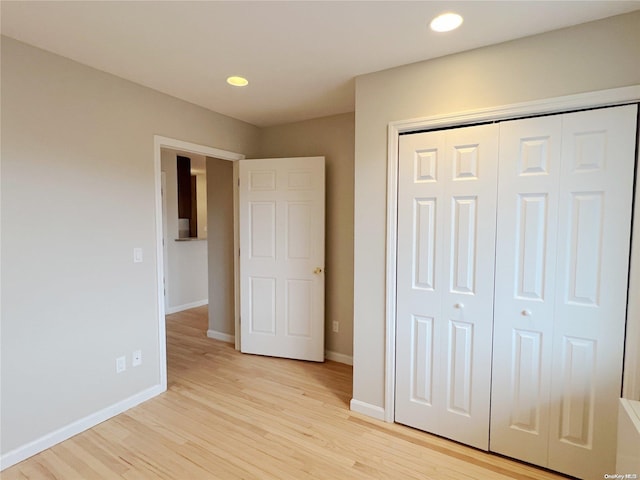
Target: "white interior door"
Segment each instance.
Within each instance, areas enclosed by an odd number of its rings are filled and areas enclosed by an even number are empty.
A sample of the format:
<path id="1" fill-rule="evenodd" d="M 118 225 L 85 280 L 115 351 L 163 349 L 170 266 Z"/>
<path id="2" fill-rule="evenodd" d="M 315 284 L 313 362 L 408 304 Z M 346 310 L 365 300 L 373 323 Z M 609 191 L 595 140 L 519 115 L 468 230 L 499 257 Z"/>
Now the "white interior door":
<path id="1" fill-rule="evenodd" d="M 242 160 L 238 164 L 239 186 L 240 289 L 241 352 L 314 361 L 324 361 L 324 296 L 325 180 L 324 157 Z"/>
<path id="2" fill-rule="evenodd" d="M 585 479 L 601 479 L 607 473 L 615 472 L 616 418 L 621 387 L 626 307 L 637 109 L 634 105 L 503 123 L 501 129 L 494 349 L 491 426 L 491 450 Z"/>
<path id="3" fill-rule="evenodd" d="M 401 136 L 399 147 L 398 243 L 397 299 L 396 421 L 483 449 L 488 449 L 493 311 L 493 292 L 497 174 L 498 125 L 484 125 L 457 129 Z"/>

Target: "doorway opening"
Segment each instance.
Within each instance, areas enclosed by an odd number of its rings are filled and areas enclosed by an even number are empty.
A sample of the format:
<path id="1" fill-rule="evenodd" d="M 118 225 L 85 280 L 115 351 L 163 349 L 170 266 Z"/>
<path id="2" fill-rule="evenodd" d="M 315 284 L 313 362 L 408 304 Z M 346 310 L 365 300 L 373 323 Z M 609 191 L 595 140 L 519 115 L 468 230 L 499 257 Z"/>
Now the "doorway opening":
<path id="1" fill-rule="evenodd" d="M 227 184 L 227 188 L 232 191 L 231 211 L 227 213 L 227 222 L 230 216 L 233 227 L 232 237 L 233 251 L 237 251 L 237 221 L 235 195 L 233 187 L 237 173 L 234 162 L 246 158 L 242 154 L 156 135 L 154 139 L 154 166 L 155 186 L 157 282 L 158 316 L 158 329 L 160 372 L 160 381 L 163 392 L 167 387 L 166 316 L 167 310 L 165 303 L 165 271 L 168 267 L 165 250 L 169 242 L 180 243 L 187 243 L 183 241 L 177 242 L 179 235 L 174 238 L 169 230 L 164 228 L 170 223 L 163 218 L 163 211 L 170 208 L 163 209 L 163 152 L 172 152 L 203 157 L 208 159 L 208 163 L 221 165 L 231 172 L 231 185 Z M 233 316 L 237 327 L 238 322 L 237 267 L 237 256 L 233 255 L 233 284 L 227 288 L 234 289 Z M 206 249 L 209 255 L 209 239 L 212 225 L 207 225 L 207 241 L 192 240 L 201 244 L 200 250 Z M 211 276 L 211 258 L 207 263 L 206 272 L 207 284 L 211 285 Z M 233 340 L 237 349 L 239 340 L 237 333 L 234 339 L 227 333 L 226 341 Z M 169 184 L 169 179 L 165 176 L 165 183 Z M 211 326 L 208 332 L 209 337 L 211 330 Z"/>
<path id="2" fill-rule="evenodd" d="M 162 148 L 161 153 L 162 183 L 164 279 L 165 314 L 171 314 L 208 304 L 208 282 L 209 271 L 207 263 L 208 243 L 208 225 L 206 156 Z"/>

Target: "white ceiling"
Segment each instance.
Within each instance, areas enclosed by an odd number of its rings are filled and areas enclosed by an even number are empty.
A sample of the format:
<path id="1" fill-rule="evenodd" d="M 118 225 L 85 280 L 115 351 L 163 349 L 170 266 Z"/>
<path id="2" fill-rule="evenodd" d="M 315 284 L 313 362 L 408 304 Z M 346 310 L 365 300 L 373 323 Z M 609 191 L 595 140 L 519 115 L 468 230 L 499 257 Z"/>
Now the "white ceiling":
<path id="1" fill-rule="evenodd" d="M 1 0 L 1 33 L 11 37 L 226 115 L 260 126 L 280 124 L 354 110 L 354 77 L 359 75 L 539 33 L 639 9 L 640 1 L 409 1 L 168 1 L 49 1 L 39 2 Z M 431 33 L 427 25 L 434 15 L 446 11 L 457 11 L 465 20 L 460 30 L 444 34 Z M 244 75 L 250 80 L 249 86 L 242 89 L 232 88 L 224 82 L 228 75 Z"/>

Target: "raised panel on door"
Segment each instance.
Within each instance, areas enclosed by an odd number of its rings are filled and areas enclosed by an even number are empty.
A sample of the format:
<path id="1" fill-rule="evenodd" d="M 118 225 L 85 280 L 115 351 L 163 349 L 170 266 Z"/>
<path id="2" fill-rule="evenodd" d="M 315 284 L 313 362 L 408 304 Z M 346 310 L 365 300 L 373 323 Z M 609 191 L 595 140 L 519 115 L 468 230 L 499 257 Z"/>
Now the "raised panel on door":
<path id="1" fill-rule="evenodd" d="M 584 478 L 601 479 L 605 473 L 615 472 L 616 418 L 621 386 L 625 326 L 636 132 L 637 106 L 633 105 L 563 115 L 563 162 L 561 175 L 555 309 L 549 452 L 549 468 Z"/>
<path id="2" fill-rule="evenodd" d="M 244 160 L 239 163 L 240 270 L 241 348 L 242 352 L 317 361 L 324 361 L 324 213 L 324 157 L 307 158 Z"/>
<path id="3" fill-rule="evenodd" d="M 558 195 L 561 165 L 561 116 L 551 116 L 503 122 L 500 126 L 500 150 L 497 221 L 493 364 L 490 450 L 539 465 L 546 465 L 548 456 L 549 414 L 549 392 L 551 377 L 551 352 L 553 331 Z"/>
<path id="4" fill-rule="evenodd" d="M 491 125 L 401 136 L 399 154 L 397 312 L 396 421 L 484 449 L 488 447 L 490 363 L 491 347 L 497 158 L 497 126 Z"/>
<path id="5" fill-rule="evenodd" d="M 249 301 L 248 315 L 246 320 L 251 334 L 276 335 L 276 278 L 270 277 L 250 276 L 249 281 L 248 301 Z"/>

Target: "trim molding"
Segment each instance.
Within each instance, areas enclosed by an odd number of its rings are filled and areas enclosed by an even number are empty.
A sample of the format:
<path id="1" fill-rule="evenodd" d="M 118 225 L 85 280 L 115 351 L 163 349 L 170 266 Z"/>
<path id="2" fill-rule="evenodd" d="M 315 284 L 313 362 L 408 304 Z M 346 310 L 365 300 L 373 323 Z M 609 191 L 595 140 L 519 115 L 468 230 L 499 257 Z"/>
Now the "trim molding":
<path id="1" fill-rule="evenodd" d="M 150 388 L 76 421 L 41 437 L 35 440 L 4 454 L 0 459 L 0 471 L 12 466 L 63 441 L 68 439 L 101 423 L 164 392 L 167 388 L 162 388 L 160 384 Z"/>
<path id="2" fill-rule="evenodd" d="M 237 161 L 245 158 L 245 155 L 238 153 L 224 150 L 213 147 L 202 145 L 158 135 L 154 135 L 154 142 L 157 147 L 162 148 L 167 148 L 175 150 L 179 150 L 187 152 L 231 161 Z"/>
<path id="3" fill-rule="evenodd" d="M 180 305 L 171 307 L 167 307 L 166 314 L 171 314 L 198 307 L 208 305 L 208 299 L 203 299 L 205 300 L 201 300 Z"/>
<path id="4" fill-rule="evenodd" d="M 333 351 L 325 350 L 325 359 L 348 365 L 353 365 L 353 357 L 348 355 L 343 354 Z"/>
<path id="5" fill-rule="evenodd" d="M 240 251 L 239 247 L 240 243 L 239 224 L 239 173 L 238 162 L 233 162 L 233 224 L 234 246 L 234 255 L 233 259 L 234 263 L 234 327 L 235 337 L 234 346 L 237 351 L 241 351 L 241 332 L 242 334 L 240 319 Z"/>
<path id="6" fill-rule="evenodd" d="M 486 121 L 495 121 L 544 114 L 567 112 L 573 110 L 611 106 L 632 102 L 640 101 L 640 85 L 634 85 L 625 87 L 611 89 L 519 103 L 479 109 L 448 114 L 390 122 L 389 126 L 402 133 L 425 129 L 432 129 L 450 126 L 459 126 Z"/>
<path id="7" fill-rule="evenodd" d="M 348 365 L 353 365 L 353 357 L 333 351 L 325 350 L 325 359 Z M 235 344 L 236 338 L 238 338 L 234 335 L 209 329 L 207 332 L 207 337 L 228 343 Z"/>
<path id="8" fill-rule="evenodd" d="M 385 342 L 384 421 L 394 422 L 395 404 L 396 308 L 397 228 L 397 199 L 398 143 L 400 134 L 414 131 L 464 125 L 487 121 L 495 121 L 543 114 L 558 113 L 575 110 L 617 105 L 640 101 L 640 85 L 624 87 L 565 96 L 436 116 L 389 122 L 388 127 L 387 180 L 387 214 L 386 275 Z M 636 399 L 640 394 L 640 366 L 637 361 L 640 356 L 640 346 L 637 341 L 640 334 L 640 297 L 629 296 L 628 303 L 627 332 L 635 332 L 634 337 L 627 336 L 625 355 L 627 359 L 636 359 L 635 363 L 631 361 L 626 362 L 623 380 L 624 395 Z M 640 253 L 640 239 L 635 235 L 632 246 L 632 261 Z M 632 265 L 632 286 L 638 280 L 640 267 L 637 260 Z M 640 224 L 640 217 L 637 208 L 634 217 L 634 226 Z"/>
<path id="9" fill-rule="evenodd" d="M 355 399 L 351 399 L 350 404 L 350 409 L 355 412 L 374 418 L 378 420 L 385 421 L 385 410 L 381 407 L 369 404 Z"/>
<path id="10" fill-rule="evenodd" d="M 214 330 L 208 330 L 207 333 L 207 337 L 213 339 L 221 341 L 228 343 L 235 344 L 235 336 L 230 334 L 225 333 Z"/>

